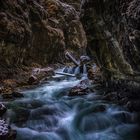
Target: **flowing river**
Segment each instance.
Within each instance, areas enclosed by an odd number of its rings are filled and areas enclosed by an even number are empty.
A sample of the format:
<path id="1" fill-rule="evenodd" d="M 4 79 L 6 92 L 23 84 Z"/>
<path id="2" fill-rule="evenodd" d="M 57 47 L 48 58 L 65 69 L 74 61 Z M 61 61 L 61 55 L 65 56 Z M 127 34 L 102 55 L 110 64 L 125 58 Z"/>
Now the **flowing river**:
<path id="1" fill-rule="evenodd" d="M 107 102 L 101 99 L 102 95 L 95 92 L 83 96 L 79 96 L 69 97 L 68 93 L 70 89 L 78 84 L 82 80 L 78 80 L 75 78 L 64 78 L 55 78 L 57 79 L 50 80 L 34 88 L 22 91 L 24 95 L 24 98 L 18 99 L 10 103 L 9 104 L 8 116 L 9 116 L 12 127 L 17 130 L 17 140 L 138 140 L 137 135 L 138 127 L 134 120 L 136 114 L 127 112 L 124 108 L 118 106 Z"/>

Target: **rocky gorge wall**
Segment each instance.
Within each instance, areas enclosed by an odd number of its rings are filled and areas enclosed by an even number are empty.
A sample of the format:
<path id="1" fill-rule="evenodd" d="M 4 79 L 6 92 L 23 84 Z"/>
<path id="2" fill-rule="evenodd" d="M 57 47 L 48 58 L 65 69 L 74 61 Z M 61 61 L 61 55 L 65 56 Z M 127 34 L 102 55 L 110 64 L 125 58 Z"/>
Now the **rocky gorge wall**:
<path id="1" fill-rule="evenodd" d="M 23 65 L 29 66 L 33 63 L 37 63 L 43 65 L 50 63 L 63 62 L 64 52 L 67 49 L 72 50 L 78 54 L 84 53 L 86 47 L 86 49 L 88 54 L 95 59 L 96 62 L 102 71 L 105 79 L 120 79 L 129 76 L 129 78 L 139 80 L 138 76 L 140 69 L 140 53 L 139 44 L 140 40 L 139 23 L 140 22 L 139 18 L 139 0 L 131 0 L 127 1 L 123 0 L 105 0 L 107 1 L 99 0 L 94 1 L 90 0 L 68 0 L 19 0 L 12 1 L 8 0 L 0 0 L 0 60 L 1 61 L 0 66 L 1 72 L 8 68 L 19 67 Z M 88 41 L 88 47 L 87 44 L 87 39 Z"/>
<path id="2" fill-rule="evenodd" d="M 1 73 L 4 68 L 19 67 L 22 65 L 31 65 L 31 63 L 37 63 L 43 65 L 50 63 L 56 63 L 59 61 L 63 61 L 64 53 L 66 49 L 72 50 L 76 50 L 80 54 L 82 50 L 86 47 L 86 38 L 84 30 L 79 18 L 79 4 L 77 7 L 78 1 L 75 5 L 77 6 L 75 8 L 73 7 L 74 3 L 67 4 L 65 1 L 53 0 L 1 0 L 0 3 L 0 63 L 0 67 Z"/>
<path id="3" fill-rule="evenodd" d="M 81 12 L 81 20 L 82 22 L 87 35 L 88 43 L 87 51 L 89 55 L 93 56 L 97 63 L 104 73 L 104 77 L 107 77 L 104 79 L 111 79 L 115 78 L 119 79 L 130 76 L 129 78 L 132 79 L 139 79 L 140 63 L 140 7 L 140 1 L 138 0 L 84 0 L 82 1 Z"/>

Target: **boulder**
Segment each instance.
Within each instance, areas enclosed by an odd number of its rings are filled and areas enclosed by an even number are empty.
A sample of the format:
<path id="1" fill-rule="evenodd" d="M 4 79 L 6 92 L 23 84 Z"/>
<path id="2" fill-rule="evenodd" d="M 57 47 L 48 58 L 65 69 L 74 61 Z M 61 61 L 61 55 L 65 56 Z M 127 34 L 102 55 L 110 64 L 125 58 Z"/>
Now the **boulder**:
<path id="1" fill-rule="evenodd" d="M 86 95 L 88 91 L 88 88 L 84 88 L 78 87 L 77 86 L 73 88 L 70 92 L 68 96 L 73 96 Z"/>
<path id="2" fill-rule="evenodd" d="M 90 61 L 90 60 L 89 56 L 82 56 L 80 57 L 80 61 L 83 65 L 84 62 L 84 64 Z"/>
<path id="3" fill-rule="evenodd" d="M 50 67 L 42 69 L 47 75 L 48 73 L 48 76 L 51 76 L 55 74 L 54 71 L 54 69 Z"/>
<path id="4" fill-rule="evenodd" d="M 0 119 L 0 140 L 15 140 L 16 138 L 17 131 L 16 133 L 16 131 L 11 129 L 9 125 L 7 124 L 5 120 Z M 0 104 L 0 116 L 1 118 L 4 114 L 5 112 L 6 114 L 7 109 L 1 102 Z M 10 95 L 12 95 L 11 93 Z"/>
<path id="5" fill-rule="evenodd" d="M 28 80 L 28 84 L 32 85 L 33 84 L 38 84 L 43 78 L 43 80 L 47 80 L 47 78 L 52 77 L 54 74 L 55 76 L 54 69 L 50 67 L 46 67 L 48 68 L 37 68 L 33 69 L 32 73 Z"/>
<path id="6" fill-rule="evenodd" d="M 7 123 L 3 120 L 0 120 L 0 140 L 15 140 L 16 138 L 17 132 L 16 131 L 11 129 Z"/>
<path id="7" fill-rule="evenodd" d="M 131 111 L 133 111 L 140 112 L 140 104 L 139 100 L 130 100 L 132 101 L 128 101 L 126 105 L 127 108 Z"/>
<path id="8" fill-rule="evenodd" d="M 32 75 L 39 76 L 37 75 L 42 75 L 42 74 L 46 76 L 51 76 L 55 74 L 54 71 L 54 69 L 50 67 L 46 67 L 48 68 L 36 68 L 32 71 Z"/>
<path id="9" fill-rule="evenodd" d="M 85 95 L 91 92 L 94 92 L 87 86 L 89 85 L 89 81 L 88 80 L 84 80 L 80 82 L 81 83 L 71 89 L 68 95 L 69 96 L 74 96 Z"/>
<path id="10" fill-rule="evenodd" d="M 4 120 L 0 120 L 0 139 L 3 140 L 9 140 L 7 139 L 8 137 L 9 130 L 8 125 Z"/>
<path id="11" fill-rule="evenodd" d="M 31 75 L 28 80 L 28 84 L 32 85 L 33 84 L 36 82 L 38 81 L 36 80 L 38 80 L 36 76 L 32 75 Z"/>

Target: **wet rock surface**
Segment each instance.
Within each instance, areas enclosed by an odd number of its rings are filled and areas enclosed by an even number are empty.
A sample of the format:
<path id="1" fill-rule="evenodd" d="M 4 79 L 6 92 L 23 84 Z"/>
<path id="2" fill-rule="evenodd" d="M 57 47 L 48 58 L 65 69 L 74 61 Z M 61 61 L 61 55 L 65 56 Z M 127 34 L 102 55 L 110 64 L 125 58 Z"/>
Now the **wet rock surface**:
<path id="1" fill-rule="evenodd" d="M 11 129 L 11 128 L 7 122 L 3 119 L 2 118 L 5 113 L 6 113 L 7 109 L 4 104 L 0 103 L 0 139 L 3 140 L 15 140 L 16 138 L 16 131 Z"/>
<path id="2" fill-rule="evenodd" d="M 90 93 L 91 92 L 95 92 L 93 90 L 89 88 L 89 81 L 88 80 L 84 80 L 82 81 L 76 86 L 71 89 L 68 95 L 69 96 L 77 96 L 86 95 Z"/>
<path id="3" fill-rule="evenodd" d="M 38 84 L 43 78 L 48 79 L 46 78 L 51 77 L 55 75 L 54 70 L 53 68 L 49 67 L 45 68 L 36 68 L 32 70 L 32 74 L 30 76 L 28 80 L 28 84 L 33 85 L 34 84 Z"/>
<path id="4" fill-rule="evenodd" d="M 123 81 L 111 81 L 109 85 L 108 84 L 109 88 L 106 88 L 105 86 L 104 92 L 103 99 L 106 100 L 117 103 L 117 104 L 122 105 L 127 108 L 130 110 L 128 111 L 135 112 L 139 112 L 140 110 L 139 111 L 140 106 L 140 102 L 139 101 L 140 97 L 139 93 L 140 93 L 139 83 L 135 83 L 135 87 L 134 88 L 134 83 L 133 83 L 129 81 L 125 81 L 121 80 Z"/>
<path id="5" fill-rule="evenodd" d="M 83 24 L 84 28 L 86 32 L 88 44 L 87 47 L 87 51 L 88 55 L 92 57 L 96 62 L 99 67 L 101 73 L 101 77 L 104 81 L 104 83 L 107 83 L 104 90 L 103 99 L 108 101 L 122 105 L 126 107 L 130 111 L 135 112 L 139 112 L 140 104 L 140 95 L 139 97 L 140 89 L 140 70 L 139 66 L 140 62 L 140 47 L 138 42 L 140 42 L 140 26 L 139 28 L 140 20 L 140 16 L 139 11 L 140 7 L 139 0 L 131 0 L 127 1 L 123 0 L 110 0 L 106 1 L 100 0 L 82 0 L 81 13 L 81 20 Z M 101 78 L 94 76 L 96 75 L 92 69 L 88 69 L 88 78 L 93 80 L 96 84 L 96 78 L 99 82 Z M 99 86 L 99 90 L 101 89 Z"/>
<path id="6" fill-rule="evenodd" d="M 104 73 L 103 74 L 106 79 L 112 78 L 113 77 L 122 78 L 122 74 L 125 78 L 126 75 L 136 74 L 134 73 L 140 71 L 139 66 L 140 60 L 139 41 L 139 34 L 140 30 L 139 25 L 140 20 L 138 19 L 140 18 L 139 13 L 140 4 L 138 4 L 140 0 L 131 0 L 127 1 L 123 0 L 107 0 L 109 1 L 98 0 L 94 1 L 90 0 L 83 0 L 82 3 L 81 20 L 82 22 L 87 35 L 88 44 L 87 51 L 89 55 L 93 56 L 100 68 Z M 137 80 L 140 77 L 136 77 Z"/>
<path id="7" fill-rule="evenodd" d="M 30 85 L 35 84 L 35 81 L 37 84 L 37 77 L 36 77 L 33 75 L 31 75 L 28 80 L 28 82 Z"/>
<path id="8" fill-rule="evenodd" d="M 8 130 L 9 132 L 8 128 L 9 130 L 8 126 L 4 120 L 0 120 L 0 138 L 2 139 L 6 139 L 6 138 L 8 134 Z"/>

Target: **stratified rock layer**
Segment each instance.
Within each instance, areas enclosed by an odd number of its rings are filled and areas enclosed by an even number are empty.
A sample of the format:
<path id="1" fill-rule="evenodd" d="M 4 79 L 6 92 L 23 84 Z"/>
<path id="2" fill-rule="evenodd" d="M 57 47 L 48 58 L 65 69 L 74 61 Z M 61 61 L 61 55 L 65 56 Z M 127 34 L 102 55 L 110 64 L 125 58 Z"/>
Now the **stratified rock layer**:
<path id="1" fill-rule="evenodd" d="M 0 69 L 8 67 L 18 67 L 22 65 L 29 65 L 34 62 L 43 65 L 60 61 L 63 61 L 64 53 L 63 53 L 65 49 L 71 49 L 77 50 L 78 53 L 81 49 L 86 47 L 86 37 L 81 23 L 79 19 L 78 7 L 77 10 L 72 6 L 58 0 L 13 0 L 15 1 L 7 0 L 1 0 L 0 3 L 0 59 L 1 63 L 0 65 Z"/>
<path id="2" fill-rule="evenodd" d="M 112 78 L 116 76 L 118 78 L 128 75 L 134 75 L 140 71 L 140 35 L 140 1 L 138 0 L 127 0 L 129 1 L 123 0 L 83 0 L 82 2 L 81 19 L 82 21 L 87 34 L 88 43 L 88 47 L 87 49 L 88 53 L 95 57 L 96 61 L 100 67 L 103 71 L 106 78 Z"/>

